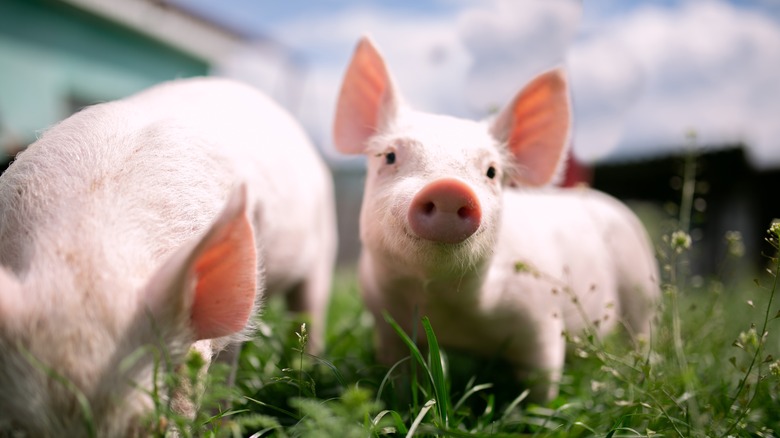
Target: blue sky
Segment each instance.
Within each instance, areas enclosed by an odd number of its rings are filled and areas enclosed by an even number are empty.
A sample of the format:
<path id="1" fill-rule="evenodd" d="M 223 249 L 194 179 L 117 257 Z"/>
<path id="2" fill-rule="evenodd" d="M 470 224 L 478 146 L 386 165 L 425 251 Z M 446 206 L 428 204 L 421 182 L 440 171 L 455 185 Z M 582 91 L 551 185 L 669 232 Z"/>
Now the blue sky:
<path id="1" fill-rule="evenodd" d="M 685 142 L 685 132 L 695 129 L 702 144 L 718 146 L 743 141 L 749 145 L 753 162 L 761 168 L 780 165 L 780 0 L 610 0 L 498 0 L 366 1 L 326 0 L 317 2 L 238 0 L 174 0 L 179 4 L 261 39 L 268 36 L 288 49 L 286 60 L 275 72 L 270 59 L 250 62 L 246 54 L 231 55 L 218 73 L 241 77 L 267 89 L 291 74 L 302 81 L 290 106 L 319 144 L 330 150 L 330 126 L 335 97 L 354 44 L 363 33 L 372 34 L 408 102 L 420 109 L 470 117 L 481 117 L 506 103 L 534 74 L 556 65 L 565 65 L 570 78 L 575 112 L 574 153 L 586 162 L 676 152 Z"/>

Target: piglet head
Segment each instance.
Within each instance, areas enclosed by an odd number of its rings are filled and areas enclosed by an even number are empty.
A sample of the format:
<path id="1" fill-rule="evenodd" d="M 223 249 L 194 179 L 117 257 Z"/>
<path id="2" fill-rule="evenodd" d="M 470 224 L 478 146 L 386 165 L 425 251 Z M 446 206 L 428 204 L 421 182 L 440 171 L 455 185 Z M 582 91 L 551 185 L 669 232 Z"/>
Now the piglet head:
<path id="1" fill-rule="evenodd" d="M 214 347 L 243 332 L 254 309 L 257 284 L 257 256 L 254 244 L 254 231 L 247 215 L 247 191 L 244 185 L 233 191 L 222 212 L 205 232 L 177 250 L 140 286 L 132 286 L 126 279 L 118 278 L 101 285 L 109 293 L 97 293 L 93 284 L 70 283 L 64 280 L 40 281 L 45 276 L 35 270 L 20 278 L 0 265 L 0 425 L 0 433 L 23 432 L 33 436 L 87 436 L 117 436 L 140 435 L 141 417 L 151 410 L 153 381 L 163 385 L 153 368 L 175 370 L 191 346 L 196 345 L 208 364 Z M 173 392 L 173 401 L 186 409 L 188 395 Z"/>
<path id="2" fill-rule="evenodd" d="M 365 154 L 369 160 L 361 218 L 361 238 L 365 247 L 375 255 L 382 254 L 411 265 L 474 265 L 489 258 L 499 231 L 504 186 L 544 186 L 557 175 L 568 141 L 570 118 L 566 79 L 559 69 L 537 76 L 493 121 L 478 122 L 414 111 L 404 104 L 384 61 L 370 39 L 364 38 L 359 42 L 345 76 L 338 101 L 334 126 L 334 142 L 339 151 L 349 154 Z"/>

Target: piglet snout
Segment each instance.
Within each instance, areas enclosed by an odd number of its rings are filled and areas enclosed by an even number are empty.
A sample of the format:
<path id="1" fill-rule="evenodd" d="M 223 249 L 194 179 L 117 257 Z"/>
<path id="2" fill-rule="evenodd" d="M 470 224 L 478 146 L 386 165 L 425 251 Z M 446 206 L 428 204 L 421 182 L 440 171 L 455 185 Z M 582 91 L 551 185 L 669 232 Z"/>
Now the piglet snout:
<path id="1" fill-rule="evenodd" d="M 465 183 L 452 177 L 434 181 L 425 186 L 416 194 L 411 203 L 408 214 L 408 221 L 412 230 L 418 237 L 435 242 L 452 244 L 462 242 L 477 231 L 480 225 L 482 213 L 478 198 L 470 187 Z"/>

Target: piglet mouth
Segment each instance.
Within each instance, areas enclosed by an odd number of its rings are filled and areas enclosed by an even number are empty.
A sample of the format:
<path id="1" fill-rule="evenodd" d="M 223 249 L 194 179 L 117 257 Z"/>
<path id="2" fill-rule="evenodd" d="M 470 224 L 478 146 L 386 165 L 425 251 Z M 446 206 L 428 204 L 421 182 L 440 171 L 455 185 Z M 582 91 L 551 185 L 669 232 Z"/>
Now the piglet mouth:
<path id="1" fill-rule="evenodd" d="M 483 227 L 479 227 L 474 233 L 456 242 L 445 242 L 428 239 L 419 236 L 406 225 L 403 229 L 403 233 L 407 239 L 418 244 L 425 244 L 443 248 L 453 248 L 453 249 L 465 246 L 469 244 L 469 242 L 479 238 L 479 236 L 483 234 L 484 230 Z"/>

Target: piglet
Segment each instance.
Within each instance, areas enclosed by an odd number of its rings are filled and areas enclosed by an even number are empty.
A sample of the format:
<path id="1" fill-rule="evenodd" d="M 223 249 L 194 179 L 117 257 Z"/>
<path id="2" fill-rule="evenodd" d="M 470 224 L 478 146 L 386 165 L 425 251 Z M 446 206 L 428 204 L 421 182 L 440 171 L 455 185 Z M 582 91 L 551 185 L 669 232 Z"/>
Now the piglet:
<path id="1" fill-rule="evenodd" d="M 332 182 L 326 167 L 294 118 L 256 89 L 229 80 L 201 78 L 168 82 L 126 99 L 88 107 L 48 130 L 18 158 L 0 178 L 0 433 L 21 433 L 31 436 L 109 436 L 142 435 L 141 419 L 152 408 L 151 388 L 165 383 L 153 371 L 155 366 L 175 368 L 191 350 L 201 353 L 207 364 L 220 349 L 244 337 L 263 291 L 290 291 L 289 300 L 297 310 L 312 311 L 314 330 L 321 330 L 336 242 Z M 190 394 L 173 393 L 171 404 L 183 414 L 194 414 Z"/>
<path id="2" fill-rule="evenodd" d="M 537 76 L 492 120 L 478 122 L 415 111 L 404 104 L 379 52 L 367 37 L 359 42 L 344 79 L 337 105 L 334 127 L 334 143 L 341 153 L 367 155 L 367 174 L 360 220 L 360 234 L 363 247 L 359 264 L 359 279 L 364 299 L 375 318 L 378 335 L 377 352 L 380 360 L 389 365 L 406 355 L 404 345 L 382 316 L 385 311 L 405 330 L 412 334 L 416 316 L 428 316 L 440 344 L 486 356 L 501 355 L 511 364 L 519 379 L 531 379 L 531 397 L 541 402 L 556 397 L 566 351 L 565 333 L 576 334 L 590 328 L 602 335 L 622 321 L 634 336 L 647 335 L 659 292 L 655 256 L 642 225 L 627 207 L 607 195 L 584 188 L 563 190 L 546 187 L 556 177 L 569 140 L 570 108 L 565 75 L 558 69 Z"/>

